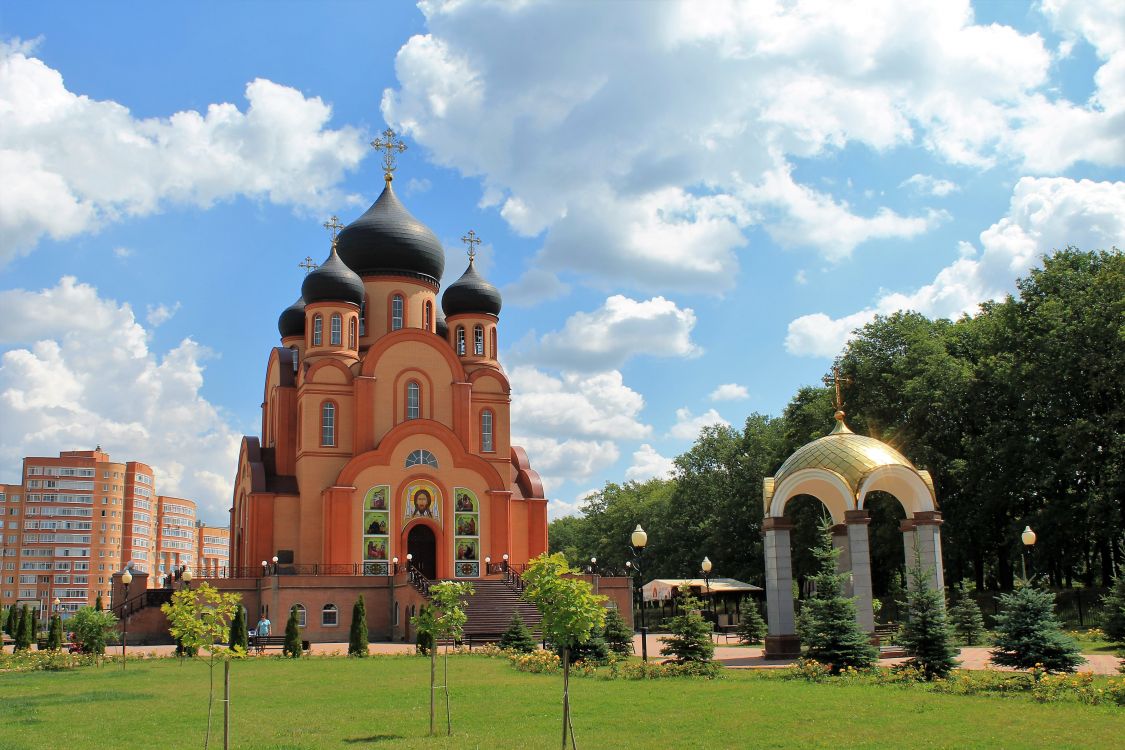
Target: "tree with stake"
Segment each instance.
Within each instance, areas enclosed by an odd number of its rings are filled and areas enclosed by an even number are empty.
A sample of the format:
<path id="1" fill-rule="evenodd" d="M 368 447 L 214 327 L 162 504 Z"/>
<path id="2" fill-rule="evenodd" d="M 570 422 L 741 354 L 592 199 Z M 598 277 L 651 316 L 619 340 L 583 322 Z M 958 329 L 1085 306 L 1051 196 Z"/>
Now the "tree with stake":
<path id="1" fill-rule="evenodd" d="M 13 635 L 14 641 L 14 651 L 29 650 L 31 642 L 33 639 L 31 632 L 33 628 L 30 611 L 28 605 L 23 605 L 16 626 L 16 631 Z"/>
<path id="2" fill-rule="evenodd" d="M 633 632 L 620 614 L 617 609 L 611 608 L 606 610 L 606 614 L 604 634 L 604 639 L 611 651 L 622 657 L 627 657 L 633 653 Z"/>
<path id="3" fill-rule="evenodd" d="M 249 651 L 249 644 L 248 631 L 245 612 L 240 604 L 235 610 L 231 623 L 228 642 L 231 649 L 240 649 L 245 653 Z"/>
<path id="4" fill-rule="evenodd" d="M 914 551 L 914 560 L 909 571 L 911 586 L 907 594 L 906 607 L 907 618 L 901 630 L 899 641 L 912 656 L 908 663 L 921 670 L 926 680 L 946 677 L 957 665 L 955 650 L 951 644 L 943 594 L 929 586 L 933 575 L 922 563 L 920 550 L 916 543 Z"/>
<path id="5" fill-rule="evenodd" d="M 838 550 L 832 546 L 830 524 L 827 520 L 821 530 L 819 543 L 813 551 L 820 569 L 812 579 L 815 586 L 814 595 L 805 601 L 797 625 L 799 635 L 808 648 L 807 653 L 809 657 L 829 666 L 834 675 L 848 667 L 863 669 L 873 666 L 877 659 L 877 651 L 871 644 L 868 635 L 861 630 L 857 622 L 854 600 L 841 595 L 844 576 L 838 572 L 837 563 Z"/>
<path id="6" fill-rule="evenodd" d="M 767 626 L 760 613 L 757 604 L 749 599 L 746 604 L 736 631 L 740 643 L 747 644 L 760 643 L 767 633 Z"/>
<path id="7" fill-rule="evenodd" d="M 239 649 L 231 650 L 220 645 L 229 635 L 230 624 L 236 611 L 241 610 L 241 595 L 233 593 L 223 593 L 204 582 L 194 589 L 185 587 L 173 594 L 171 602 L 162 605 L 161 609 L 168 618 L 170 634 L 188 650 L 195 654 L 201 649 L 206 649 L 209 656 L 208 664 L 210 675 L 205 750 L 209 745 L 211 727 L 214 687 L 214 668 L 217 659 L 224 662 L 224 747 L 229 742 L 230 679 L 230 657 L 239 655 Z"/>
<path id="8" fill-rule="evenodd" d="M 998 665 L 1026 669 L 1040 665 L 1049 672 L 1073 672 L 1083 661 L 1077 642 L 1062 632 L 1061 626 L 1054 612 L 1055 594 L 1023 584 L 1012 593 L 1000 596 L 1001 609 L 996 618 L 995 648 L 991 653 L 991 661 Z"/>
<path id="9" fill-rule="evenodd" d="M 537 644 L 531 632 L 527 627 L 518 610 L 513 612 L 512 618 L 507 630 L 501 635 L 498 644 L 501 648 L 526 653 L 535 652 Z"/>
<path id="10" fill-rule="evenodd" d="M 711 639 L 711 625 L 700 614 L 702 603 L 691 594 L 690 587 L 686 585 L 680 586 L 680 596 L 681 614 L 668 621 L 669 636 L 664 639 L 664 645 L 661 650 L 661 655 L 673 657 L 678 663 L 693 662 L 706 662 L 711 660 L 714 652 L 714 645 Z"/>
<path id="11" fill-rule="evenodd" d="M 352 618 L 349 636 L 348 656 L 361 657 L 368 657 L 368 632 L 364 600 L 362 595 L 359 595 L 353 607 Z"/>
<path id="12" fill-rule="evenodd" d="M 570 646 L 587 642 L 595 632 L 600 632 L 605 624 L 604 596 L 595 595 L 589 582 L 575 577 L 581 572 L 571 568 L 562 552 L 551 555 L 543 554 L 531 561 L 522 576 L 525 583 L 524 597 L 535 605 L 542 616 L 541 628 L 549 642 L 563 645 L 563 722 L 562 749 L 566 749 L 569 730 L 571 746 L 577 750 L 571 720 L 569 694 Z"/>
<path id="13" fill-rule="evenodd" d="M 430 586 L 431 605 L 429 615 L 431 619 L 431 646 L 430 650 L 431 666 L 430 734 L 434 735 L 434 693 L 436 689 L 436 643 L 441 640 L 447 640 L 443 662 L 444 670 L 444 693 L 447 721 L 447 734 L 451 736 L 451 718 L 448 673 L 448 655 L 451 642 L 460 640 L 467 617 L 463 608 L 463 598 L 474 594 L 472 583 L 445 581 Z"/>
<path id="14" fill-rule="evenodd" d="M 283 649 L 283 653 L 287 656 L 295 659 L 301 657 L 303 651 L 298 619 L 297 607 L 294 604 L 291 608 L 285 631 L 285 639 Z"/>
<path id="15" fill-rule="evenodd" d="M 958 597 L 955 603 L 949 608 L 949 618 L 955 633 L 965 645 L 973 646 L 983 641 L 984 625 L 983 615 L 979 606 L 972 594 L 975 590 L 975 584 L 967 578 L 955 589 L 958 593 Z"/>

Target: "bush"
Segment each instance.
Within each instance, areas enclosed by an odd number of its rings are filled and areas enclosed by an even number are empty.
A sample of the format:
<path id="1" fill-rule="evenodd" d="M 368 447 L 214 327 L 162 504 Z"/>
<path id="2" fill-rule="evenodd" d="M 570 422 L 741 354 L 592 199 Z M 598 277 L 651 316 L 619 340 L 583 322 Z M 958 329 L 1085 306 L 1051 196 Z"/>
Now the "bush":
<path id="1" fill-rule="evenodd" d="M 298 620 L 297 608 L 295 604 L 291 609 L 289 617 L 286 625 L 285 636 L 285 641 L 283 649 L 284 655 L 291 658 L 300 658 L 302 654 L 302 646 Z"/>
<path id="2" fill-rule="evenodd" d="M 50 619 L 47 642 L 47 650 L 60 650 L 63 642 L 63 633 L 61 619 L 58 614 L 53 614 Z"/>
<path id="3" fill-rule="evenodd" d="M 1102 610 L 1103 622 L 1102 627 L 1108 640 L 1119 646 L 1125 647 L 1125 573 L 1119 573 L 1115 579 L 1113 586 L 1102 600 Z"/>
<path id="4" fill-rule="evenodd" d="M 508 657 L 510 662 L 517 670 L 530 673 L 553 674 L 561 670 L 561 659 L 557 654 L 551 651 L 537 650 L 529 653 L 513 652 Z"/>
<path id="5" fill-rule="evenodd" d="M 626 657 L 633 653 L 633 632 L 616 609 L 608 609 L 606 613 L 606 622 L 604 632 L 604 639 L 610 650 L 615 654 Z"/>
<path id="6" fill-rule="evenodd" d="M 973 646 L 983 641 L 984 625 L 983 615 L 979 606 L 972 594 L 974 587 L 971 582 L 965 581 L 957 588 L 958 598 L 949 611 L 949 619 L 955 634 L 965 645 Z"/>
<path id="7" fill-rule="evenodd" d="M 683 614 L 672 618 L 668 624 L 670 635 L 663 640 L 665 644 L 660 651 L 661 655 L 674 657 L 676 661 L 681 663 L 690 661 L 703 662 L 710 661 L 714 652 L 714 644 L 711 639 L 711 624 L 703 619 L 700 613 L 700 602 L 690 595 L 690 590 L 686 586 L 681 588 L 681 602 Z"/>
<path id="8" fill-rule="evenodd" d="M 348 655 L 362 658 L 368 656 L 368 632 L 364 600 L 363 596 L 359 595 L 353 607 L 351 627 L 350 629 Z"/>
<path id="9" fill-rule="evenodd" d="M 527 653 L 534 652 L 538 646 L 531 632 L 526 626 L 518 610 L 513 612 L 513 616 L 507 629 L 501 636 L 498 644 L 500 648 Z"/>
<path id="10" fill-rule="evenodd" d="M 69 621 L 70 628 L 74 635 L 74 640 L 83 653 L 100 655 L 105 653 L 106 645 L 110 637 L 114 634 L 118 619 L 110 612 L 104 610 L 100 611 L 90 607 L 84 607 L 79 609 Z"/>
<path id="11" fill-rule="evenodd" d="M 1049 672 L 1072 672 L 1083 662 L 1077 642 L 1063 633 L 1059 622 L 1054 613 L 1054 594 L 1028 586 L 1022 586 L 1012 593 L 1001 595 L 1001 610 L 996 619 L 995 649 L 991 652 L 993 664 L 1026 669 L 1039 666 Z"/>
<path id="12" fill-rule="evenodd" d="M 748 601 L 736 631 L 740 643 L 747 644 L 760 643 L 767 633 L 767 626 L 761 615 L 755 602 Z"/>
<path id="13" fill-rule="evenodd" d="M 429 655 L 435 644 L 433 631 L 436 626 L 432 609 L 427 605 L 423 605 L 411 620 L 416 630 L 416 650 L 418 654 Z"/>

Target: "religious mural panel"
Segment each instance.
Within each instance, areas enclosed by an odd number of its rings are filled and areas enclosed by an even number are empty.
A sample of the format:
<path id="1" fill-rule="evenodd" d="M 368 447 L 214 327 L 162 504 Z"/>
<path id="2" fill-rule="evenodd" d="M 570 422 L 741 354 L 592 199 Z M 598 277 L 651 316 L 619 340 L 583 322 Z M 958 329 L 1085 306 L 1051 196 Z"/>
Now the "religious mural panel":
<path id="1" fill-rule="evenodd" d="M 454 487 L 455 508 L 454 521 L 455 532 L 453 549 L 454 555 L 454 573 L 456 578 L 472 578 L 480 576 L 480 548 L 479 529 L 480 523 L 479 502 L 474 492 L 468 488 Z"/>
<path id="2" fill-rule="evenodd" d="M 390 489 L 389 485 L 378 485 L 369 489 L 364 495 L 362 525 L 361 529 L 362 537 L 363 571 L 364 575 L 389 575 L 389 560 L 391 556 L 391 544 L 389 535 L 390 523 L 390 512 L 389 505 Z"/>
<path id="3" fill-rule="evenodd" d="M 416 518 L 430 518 L 441 526 L 441 493 L 435 485 L 427 481 L 416 481 L 406 486 L 404 501 L 403 525 Z"/>

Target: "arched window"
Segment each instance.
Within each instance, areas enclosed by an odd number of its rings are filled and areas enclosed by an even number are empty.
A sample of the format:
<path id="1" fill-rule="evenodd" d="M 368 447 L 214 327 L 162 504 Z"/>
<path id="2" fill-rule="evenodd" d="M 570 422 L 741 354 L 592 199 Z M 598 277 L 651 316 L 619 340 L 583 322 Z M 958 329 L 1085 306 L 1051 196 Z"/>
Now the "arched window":
<path id="1" fill-rule="evenodd" d="M 413 451 L 409 454 L 405 462 L 406 468 L 419 465 L 426 465 L 436 469 L 439 468 L 436 457 L 430 451 L 423 449 Z"/>
<path id="2" fill-rule="evenodd" d="M 329 603 L 324 606 L 322 610 L 322 626 L 331 627 L 338 625 L 338 610 L 336 605 Z"/>
<path id="3" fill-rule="evenodd" d="M 331 315 L 330 324 L 330 345 L 337 346 L 342 345 L 342 317 L 338 312 Z"/>
<path id="4" fill-rule="evenodd" d="M 464 356 L 466 352 L 465 332 L 463 327 L 458 327 L 456 331 L 456 351 L 459 356 Z"/>
<path id="5" fill-rule="evenodd" d="M 391 322 L 391 330 L 398 330 L 404 327 L 404 301 L 402 296 L 397 294 L 392 297 Z"/>
<path id="6" fill-rule="evenodd" d="M 492 359 L 497 359 L 497 334 L 496 327 L 494 326 L 490 327 L 491 351 L 490 355 Z"/>
<path id="7" fill-rule="evenodd" d="M 299 627 L 306 627 L 306 608 L 300 603 L 294 605 L 296 609 L 297 623 Z"/>
<path id="8" fill-rule="evenodd" d="M 314 317 L 313 326 L 312 346 L 320 346 L 322 343 L 323 323 L 322 316 L 318 314 Z"/>
<path id="9" fill-rule="evenodd" d="M 321 432 L 321 446 L 330 447 L 335 446 L 335 413 L 336 409 L 334 404 L 330 402 L 323 402 L 321 411 L 322 415 Z"/>
<path id="10" fill-rule="evenodd" d="M 482 452 L 492 452 L 495 450 L 493 436 L 493 414 L 491 410 L 486 409 L 481 412 L 481 426 L 480 443 Z"/>
<path id="11" fill-rule="evenodd" d="M 294 373 L 298 372 L 299 366 L 299 349 L 295 346 L 291 346 L 292 356 L 292 368 Z"/>
<path id="12" fill-rule="evenodd" d="M 484 331 L 482 326 L 478 324 L 474 329 L 474 354 L 477 356 L 484 356 Z"/>
<path id="13" fill-rule="evenodd" d="M 433 332 L 433 306 L 430 301 L 426 301 L 424 307 L 424 329 Z"/>
<path id="14" fill-rule="evenodd" d="M 410 381 L 407 385 L 406 394 L 406 419 L 416 419 L 420 417 L 421 390 L 418 383 L 414 381 Z"/>
<path id="15" fill-rule="evenodd" d="M 356 320 L 353 318 L 349 318 L 349 334 L 348 345 L 349 349 L 356 350 Z"/>
<path id="16" fill-rule="evenodd" d="M 366 324 L 367 302 L 366 296 L 361 304 L 359 323 L 359 336 L 366 336 Z"/>

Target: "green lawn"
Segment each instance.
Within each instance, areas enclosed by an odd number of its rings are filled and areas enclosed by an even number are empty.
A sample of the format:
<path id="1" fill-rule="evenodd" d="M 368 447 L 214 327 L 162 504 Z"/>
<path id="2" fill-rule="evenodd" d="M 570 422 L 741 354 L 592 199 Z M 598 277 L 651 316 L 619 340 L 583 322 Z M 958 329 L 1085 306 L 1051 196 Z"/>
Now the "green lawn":
<path id="1" fill-rule="evenodd" d="M 729 669 L 721 681 L 671 679 L 645 682 L 574 679 L 572 697 L 580 748 L 865 747 L 1115 747 L 1125 735 L 1125 709 L 1065 703 L 1039 705 L 1024 697 L 950 696 L 892 686 L 808 684 Z M 561 677 L 521 674 L 497 658 L 455 657 L 449 662 L 454 712 L 454 737 L 427 738 L 428 660 L 402 656 L 358 660 L 315 658 L 295 662 L 269 658 L 237 662 L 233 665 L 233 747 L 240 748 L 551 748 L 560 745 Z M 164 660 L 130 663 L 126 672 L 110 666 L 52 673 L 0 674 L 0 749 L 202 748 L 208 673 L 205 663 Z M 220 730 L 221 704 L 216 703 L 216 729 Z M 221 747 L 221 737 L 216 733 L 211 747 Z"/>

